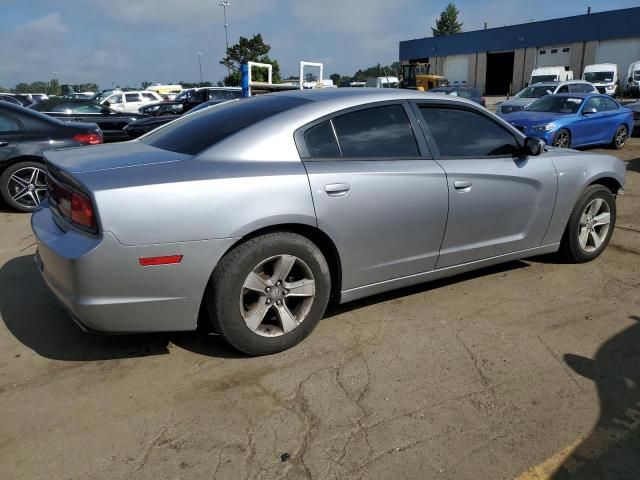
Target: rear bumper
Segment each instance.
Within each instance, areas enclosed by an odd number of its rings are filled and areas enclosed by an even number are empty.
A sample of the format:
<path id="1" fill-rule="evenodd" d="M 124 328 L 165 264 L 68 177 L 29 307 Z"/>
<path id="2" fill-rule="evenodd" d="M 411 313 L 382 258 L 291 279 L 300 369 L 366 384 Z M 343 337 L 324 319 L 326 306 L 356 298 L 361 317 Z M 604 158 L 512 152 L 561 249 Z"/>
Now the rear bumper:
<path id="1" fill-rule="evenodd" d="M 123 246 L 110 231 L 94 237 L 73 230 L 63 231 L 54 221 L 49 208 L 43 208 L 32 215 L 32 227 L 38 243 L 36 262 L 47 285 L 74 318 L 85 330 L 109 333 L 126 333 L 195 330 L 197 319 L 206 284 L 218 260 L 233 243 L 235 239 L 228 239 L 135 246 Z M 181 264 L 146 267 L 139 266 L 139 258 L 176 254 L 184 255 Z"/>

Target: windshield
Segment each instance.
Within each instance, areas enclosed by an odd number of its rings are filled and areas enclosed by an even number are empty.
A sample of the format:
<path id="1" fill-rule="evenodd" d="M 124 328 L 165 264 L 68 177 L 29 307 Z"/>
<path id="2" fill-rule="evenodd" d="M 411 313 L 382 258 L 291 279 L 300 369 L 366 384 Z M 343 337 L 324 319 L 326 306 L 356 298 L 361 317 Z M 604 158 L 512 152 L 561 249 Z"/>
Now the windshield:
<path id="1" fill-rule="evenodd" d="M 526 109 L 526 110 L 534 112 L 540 112 L 561 113 L 568 114 L 577 113 L 584 99 L 577 97 L 553 96 L 546 96 L 537 100 Z"/>
<path id="2" fill-rule="evenodd" d="M 532 87 L 527 87 L 517 94 L 516 94 L 514 98 L 539 98 L 544 96 L 548 94 L 552 94 L 555 86 L 534 86 Z"/>
<path id="3" fill-rule="evenodd" d="M 557 76 L 555 75 L 537 75 L 531 77 L 531 84 L 542 82 L 557 81 Z"/>
<path id="4" fill-rule="evenodd" d="M 189 89 L 187 90 L 182 90 L 180 94 L 178 94 L 175 100 L 178 101 L 182 101 L 188 99 L 188 97 L 190 97 L 193 92 L 193 90 Z"/>
<path id="5" fill-rule="evenodd" d="M 593 83 L 612 82 L 613 80 L 614 73 L 610 71 L 605 72 L 584 72 L 584 80 Z"/>

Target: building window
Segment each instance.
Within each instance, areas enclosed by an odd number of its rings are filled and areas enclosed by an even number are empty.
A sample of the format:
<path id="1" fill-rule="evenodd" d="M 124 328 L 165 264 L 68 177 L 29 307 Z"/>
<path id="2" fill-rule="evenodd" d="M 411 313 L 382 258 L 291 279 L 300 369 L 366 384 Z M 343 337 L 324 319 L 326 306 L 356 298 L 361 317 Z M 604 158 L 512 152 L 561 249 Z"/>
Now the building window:
<path id="1" fill-rule="evenodd" d="M 546 54 L 546 50 L 541 50 L 540 49 L 539 54 L 542 55 Z"/>
<path id="2" fill-rule="evenodd" d="M 558 49 L 557 48 L 555 49 L 551 49 L 550 52 L 551 54 L 555 54 L 558 53 Z"/>
<path id="3" fill-rule="evenodd" d="M 564 53 L 570 52 L 570 48 L 568 47 L 564 47 L 566 48 L 563 48 L 562 52 L 563 50 L 563 54 Z"/>

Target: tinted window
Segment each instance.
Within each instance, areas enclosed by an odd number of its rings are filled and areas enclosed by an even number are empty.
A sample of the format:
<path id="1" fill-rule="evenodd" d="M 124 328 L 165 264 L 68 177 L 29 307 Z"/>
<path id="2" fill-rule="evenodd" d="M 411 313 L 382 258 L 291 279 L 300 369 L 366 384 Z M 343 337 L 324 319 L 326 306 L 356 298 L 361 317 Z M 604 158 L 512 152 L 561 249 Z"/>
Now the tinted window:
<path id="1" fill-rule="evenodd" d="M 204 109 L 173 121 L 168 124 L 141 137 L 141 142 L 158 148 L 191 155 L 197 154 L 209 147 L 241 130 L 267 118 L 308 102 L 308 100 L 284 96 L 272 96 L 266 95 L 220 104 L 214 108 Z"/>
<path id="2" fill-rule="evenodd" d="M 568 85 L 564 85 L 559 88 L 558 89 L 556 93 L 569 93 L 569 87 Z"/>
<path id="3" fill-rule="evenodd" d="M 192 103 L 199 103 L 203 102 L 207 100 L 207 91 L 205 90 L 194 91 L 190 96 L 188 101 Z"/>
<path id="4" fill-rule="evenodd" d="M 494 155 L 505 155 L 518 153 L 519 149 L 515 136 L 507 130 L 486 116 L 467 110 L 448 108 L 421 107 L 420 109 L 427 128 L 436 144 L 442 157 L 480 157 Z"/>
<path id="5" fill-rule="evenodd" d="M 333 123 L 343 157 L 348 158 L 396 157 L 416 157 L 420 155 L 410 123 L 402 105 L 390 105 L 367 109 L 345 114 L 333 119 Z"/>
<path id="6" fill-rule="evenodd" d="M 605 105 L 607 110 L 616 110 L 620 107 L 619 106 L 616 102 L 611 99 L 607 98 L 601 98 Z"/>
<path id="7" fill-rule="evenodd" d="M 128 102 L 139 102 L 140 100 L 140 98 L 139 94 L 131 94 L 127 93 L 126 95 L 125 93 L 125 101 Z"/>
<path id="8" fill-rule="evenodd" d="M 44 110 L 47 111 L 62 113 L 72 113 L 72 111 L 71 107 L 69 103 L 62 103 L 54 105 L 49 109 L 51 110 Z"/>
<path id="9" fill-rule="evenodd" d="M 340 152 L 330 121 L 326 121 L 309 129 L 305 132 L 304 136 L 310 158 L 340 158 Z"/>
<path id="10" fill-rule="evenodd" d="M 19 131 L 20 129 L 18 125 L 14 120 L 9 117 L 4 115 L 5 114 L 0 114 L 0 133 L 5 132 L 10 132 Z"/>
<path id="11" fill-rule="evenodd" d="M 101 113 L 102 109 L 100 106 L 92 104 L 83 104 L 79 105 L 72 105 L 73 109 L 73 113 Z"/>

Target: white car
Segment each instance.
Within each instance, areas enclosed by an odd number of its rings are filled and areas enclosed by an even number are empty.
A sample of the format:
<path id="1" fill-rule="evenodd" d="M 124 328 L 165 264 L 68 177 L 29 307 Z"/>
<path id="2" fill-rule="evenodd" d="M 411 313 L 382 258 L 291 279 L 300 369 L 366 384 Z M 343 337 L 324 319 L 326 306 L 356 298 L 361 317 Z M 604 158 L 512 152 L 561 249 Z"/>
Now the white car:
<path id="1" fill-rule="evenodd" d="M 152 102 L 162 102 L 163 98 L 155 92 L 151 91 L 114 91 L 108 96 L 100 101 L 100 103 L 116 111 L 130 113 L 138 113 L 138 109 L 142 106 Z"/>

